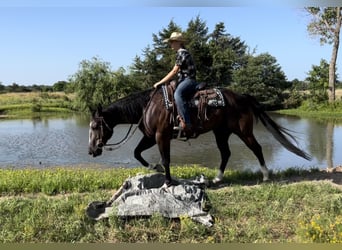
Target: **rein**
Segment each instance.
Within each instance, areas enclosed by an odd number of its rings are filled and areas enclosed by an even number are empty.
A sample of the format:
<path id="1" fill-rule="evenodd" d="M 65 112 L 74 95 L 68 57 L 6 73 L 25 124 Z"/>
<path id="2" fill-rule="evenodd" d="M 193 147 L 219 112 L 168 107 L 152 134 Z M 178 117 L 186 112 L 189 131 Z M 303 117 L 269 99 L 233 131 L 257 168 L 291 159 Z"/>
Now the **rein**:
<path id="1" fill-rule="evenodd" d="M 126 134 L 123 139 L 122 138 L 119 142 L 107 144 L 102 145 L 101 147 L 108 151 L 112 151 L 117 149 L 119 148 L 129 140 L 134 134 L 138 128 L 140 123 L 143 122 L 144 122 L 145 127 L 149 128 L 147 124 L 146 125 L 143 118 L 146 110 L 146 108 L 145 108 L 142 115 L 137 124 L 139 124 L 134 129 L 132 133 L 131 132 L 134 124 L 132 123 L 129 128 Z M 100 116 L 96 118 L 100 121 L 101 125 L 100 124 L 101 129 L 100 134 L 100 138 L 99 138 L 102 144 L 103 130 L 103 124 L 111 131 L 113 131 L 114 130 L 110 127 L 109 126 L 104 119 L 103 116 Z M 146 107 L 148 107 L 150 104 L 152 100 L 153 95 L 154 96 L 157 91 L 157 89 L 154 89 L 148 102 Z M 111 146 L 116 146 L 114 147 L 109 147 Z"/>
<path id="2" fill-rule="evenodd" d="M 134 124 L 131 124 L 124 138 L 118 142 L 109 144 L 105 144 L 104 146 L 115 146 L 120 144 L 124 142 L 128 137 L 130 132 L 131 132 L 133 125 Z"/>
<path id="3" fill-rule="evenodd" d="M 138 126 L 134 129 L 132 133 L 131 132 L 131 131 L 133 127 L 133 124 L 131 124 L 124 138 L 119 141 L 115 143 L 112 143 L 103 145 L 103 148 L 108 151 L 112 151 L 117 149 L 119 148 L 125 143 L 133 136 L 136 131 L 138 127 Z M 109 126 L 105 121 L 103 117 L 97 117 L 100 119 L 101 125 L 101 138 L 103 135 L 103 128 L 102 123 L 104 123 L 107 128 L 112 131 L 113 129 L 109 127 Z M 112 147 L 106 148 L 109 146 L 115 146 L 117 147 Z M 142 119 L 143 118 L 141 118 L 138 123 L 139 124 Z M 101 140 L 102 142 L 102 137 Z M 130 132 L 131 134 L 130 136 Z"/>

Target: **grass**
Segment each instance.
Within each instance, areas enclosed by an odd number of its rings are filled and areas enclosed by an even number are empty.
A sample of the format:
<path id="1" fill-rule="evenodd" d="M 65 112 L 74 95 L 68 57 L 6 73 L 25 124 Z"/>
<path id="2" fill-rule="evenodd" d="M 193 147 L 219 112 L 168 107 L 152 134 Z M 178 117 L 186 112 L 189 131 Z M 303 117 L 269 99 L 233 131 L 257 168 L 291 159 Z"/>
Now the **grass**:
<path id="1" fill-rule="evenodd" d="M 173 242 L 187 243 L 264 242 L 320 242 L 325 243 L 342 242 L 342 189 L 332 185 L 328 182 L 299 182 L 291 185 L 281 181 L 292 176 L 304 176 L 310 173 L 306 170 L 291 169 L 271 175 L 275 182 L 261 184 L 262 177 L 261 173 L 226 171 L 224 179 L 225 187 L 206 189 L 212 205 L 211 214 L 215 219 L 214 227 L 208 228 L 185 217 L 175 220 L 171 220 L 155 215 L 150 218 L 139 218 L 124 220 L 113 215 L 107 220 L 95 222 L 85 216 L 85 209 L 88 203 L 97 200 L 108 200 L 116 189 L 118 189 L 126 178 L 147 171 L 143 168 L 127 169 L 119 169 L 83 168 L 79 167 L 38 169 L 0 169 L 0 243 L 15 242 Z M 0 114 L 9 117 L 28 117 L 58 113 L 70 112 L 74 96 L 61 93 L 16 93 L 14 94 L 1 94 L 0 103 Z M 308 106 L 298 110 L 283 111 L 286 113 L 306 116 L 331 118 L 339 120 L 342 116 L 342 105 L 340 101 L 333 106 Z M 211 180 L 217 171 L 196 166 L 172 167 L 172 175 L 178 178 L 190 178 L 203 173 Z"/>
<path id="2" fill-rule="evenodd" d="M 310 100 L 305 100 L 299 108 L 293 109 L 289 109 L 277 111 L 277 113 L 288 115 L 294 115 L 306 118 L 314 118 L 320 120 L 327 120 L 331 121 L 340 122 L 342 121 L 342 100 L 336 101 L 335 102 L 331 104 L 327 102 L 317 103 L 314 102 Z"/>
<path id="3" fill-rule="evenodd" d="M 175 220 L 166 219 L 157 214 L 149 218 L 137 218 L 124 220 L 113 215 L 107 220 L 95 222 L 85 216 L 85 208 L 89 202 L 97 200 L 107 200 L 126 178 L 142 172 L 147 173 L 144 168 L 125 169 L 77 168 L 21 169 L 0 169 L 0 242 L 171 242 L 190 243 L 255 242 L 342 242 L 342 190 L 328 182 L 301 182 L 293 184 L 285 184 L 279 180 L 285 179 L 292 175 L 307 175 L 309 170 L 290 170 L 272 174 L 273 179 L 278 181 L 258 185 L 262 177 L 259 173 L 239 173 L 235 171 L 226 171 L 224 180 L 225 186 L 220 188 L 208 188 L 207 192 L 212 206 L 210 213 L 215 219 L 214 227 L 208 228 L 185 217 Z M 179 178 L 190 178 L 203 173 L 211 179 L 217 171 L 197 166 L 172 167 L 172 176 Z"/>
<path id="4" fill-rule="evenodd" d="M 74 111 L 74 106 L 75 94 L 67 94 L 63 92 L 30 92 L 28 93 L 8 93 L 0 94 L 0 117 L 13 118 L 28 118 L 61 114 L 69 113 Z M 303 117 L 308 117 L 327 120 L 334 120 L 338 122 L 342 121 L 342 90 L 338 89 L 336 92 L 336 99 L 341 101 L 337 101 L 333 104 L 323 103 L 318 104 L 310 101 L 310 100 L 305 101 L 302 106 L 296 109 L 290 109 L 277 111 L 277 113 L 288 115 L 295 115 Z"/>
<path id="5" fill-rule="evenodd" d="M 73 106 L 74 94 L 66 94 L 62 92 L 30 92 L 28 93 L 8 93 L 0 94 L 0 115 L 4 116 L 7 118 L 27 118 L 44 115 L 45 116 L 52 115 L 58 113 L 63 113 L 72 112 Z"/>

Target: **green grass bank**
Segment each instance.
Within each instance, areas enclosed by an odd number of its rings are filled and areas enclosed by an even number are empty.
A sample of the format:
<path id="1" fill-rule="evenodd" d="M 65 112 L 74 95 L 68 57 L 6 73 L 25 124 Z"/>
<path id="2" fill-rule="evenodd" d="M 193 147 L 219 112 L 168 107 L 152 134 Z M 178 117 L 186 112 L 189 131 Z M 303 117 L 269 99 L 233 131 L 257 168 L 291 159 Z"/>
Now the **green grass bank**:
<path id="1" fill-rule="evenodd" d="M 290 109 L 280 110 L 276 112 L 281 114 L 288 115 L 294 115 L 305 118 L 314 118 L 318 120 L 325 120 L 332 121 L 338 123 L 342 123 L 342 101 L 337 101 L 334 103 L 330 104 L 326 102 L 319 103 L 315 103 L 309 100 L 307 100 L 299 107 L 295 109 Z"/>
<path id="2" fill-rule="evenodd" d="M 0 94 L 0 118 L 31 118 L 45 116 L 55 116 L 59 114 L 63 114 L 73 112 L 75 112 L 75 94 L 69 94 L 62 92 L 30 92 L 26 93 L 6 93 Z M 317 103 L 307 100 L 299 108 L 282 110 L 277 111 L 277 113 L 288 115 L 293 115 L 310 118 L 329 120 L 333 120 L 338 122 L 342 122 L 342 103 L 341 99 L 342 95 L 342 90 L 338 90 L 336 95 L 338 100 L 333 104 L 328 104 L 327 102 Z"/>
<path id="3" fill-rule="evenodd" d="M 74 104 L 73 104 L 75 96 L 74 94 L 67 94 L 63 92 L 31 92 L 27 93 L 8 93 L 0 94 L 0 116 L 6 118 L 30 118 L 60 114 L 68 113 L 73 112 L 74 108 Z"/>
<path id="4" fill-rule="evenodd" d="M 158 215 L 148 218 L 139 218 L 123 220 L 113 215 L 107 220 L 95 222 L 86 217 L 85 210 L 88 203 L 97 200 L 107 200 L 126 178 L 141 173 L 148 173 L 144 168 L 124 169 L 83 168 L 79 167 L 39 169 L 0 169 L 0 242 L 116 242 L 148 242 L 215 243 L 232 242 L 236 243 L 249 242 L 342 242 L 342 200 L 341 173 L 326 173 L 316 170 L 305 170 L 291 169 L 271 175 L 273 182 L 261 183 L 262 176 L 258 173 L 230 171 L 226 172 L 222 186 L 209 188 L 206 190 L 212 205 L 211 214 L 215 219 L 214 227 L 208 228 L 185 217 L 175 220 L 166 219 Z M 172 175 L 177 178 L 190 178 L 203 173 L 211 180 L 215 175 L 216 170 L 195 166 L 173 166 Z"/>

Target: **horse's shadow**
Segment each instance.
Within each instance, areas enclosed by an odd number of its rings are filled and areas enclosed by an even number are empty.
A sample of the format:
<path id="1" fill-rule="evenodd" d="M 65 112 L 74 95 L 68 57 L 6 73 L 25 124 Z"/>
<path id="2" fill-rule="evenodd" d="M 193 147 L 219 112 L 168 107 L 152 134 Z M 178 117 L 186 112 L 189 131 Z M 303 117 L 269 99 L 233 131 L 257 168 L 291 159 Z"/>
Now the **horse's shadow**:
<path id="1" fill-rule="evenodd" d="M 283 173 L 270 173 L 270 180 L 266 182 L 262 181 L 262 174 L 258 174 L 254 177 L 246 178 L 232 177 L 228 176 L 223 178 L 222 182 L 215 184 L 211 180 L 207 188 L 212 189 L 218 189 L 231 186 L 237 185 L 248 186 L 252 186 L 272 184 L 291 184 L 295 183 L 321 181 L 326 181 L 331 183 L 337 186 L 342 190 L 342 167 L 338 167 L 330 171 L 324 170 L 296 170 L 290 171 Z"/>

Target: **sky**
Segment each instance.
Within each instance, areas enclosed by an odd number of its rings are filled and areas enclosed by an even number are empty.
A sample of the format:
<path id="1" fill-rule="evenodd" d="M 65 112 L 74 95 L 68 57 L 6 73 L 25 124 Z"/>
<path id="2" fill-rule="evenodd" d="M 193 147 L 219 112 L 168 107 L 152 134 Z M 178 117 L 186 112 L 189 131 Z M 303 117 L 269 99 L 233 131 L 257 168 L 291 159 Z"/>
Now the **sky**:
<path id="1" fill-rule="evenodd" d="M 66 81 L 79 70 L 79 65 L 82 60 L 90 60 L 95 56 L 110 64 L 113 71 L 122 67 L 126 69 L 132 64 L 135 57 L 143 55 L 142 50 L 152 44 L 152 34 L 156 34 L 168 25 L 171 19 L 185 31 L 190 20 L 199 16 L 207 25 L 209 33 L 213 31 L 217 23 L 224 22 L 227 32 L 234 37 L 239 37 L 251 50 L 255 49 L 256 55 L 267 52 L 275 58 L 289 81 L 296 79 L 304 80 L 314 64 L 319 66 L 321 58 L 330 61 L 332 46 L 328 45 L 321 46 L 318 38 L 311 37 L 307 31 L 307 25 L 310 19 L 303 9 L 304 5 L 298 6 L 294 4 L 268 4 L 268 1 L 261 1 L 265 4 L 250 4 L 248 0 L 232 1 L 217 0 L 213 1 L 182 1 L 126 0 L 123 4 L 119 1 L 99 0 L 95 1 L 87 0 L 61 0 L 57 1 L 29 0 L 0 0 L 0 82 L 4 85 L 10 85 L 14 83 L 21 85 L 52 85 L 58 81 Z M 337 66 L 339 76 L 342 69 L 341 61 L 338 57 Z"/>

